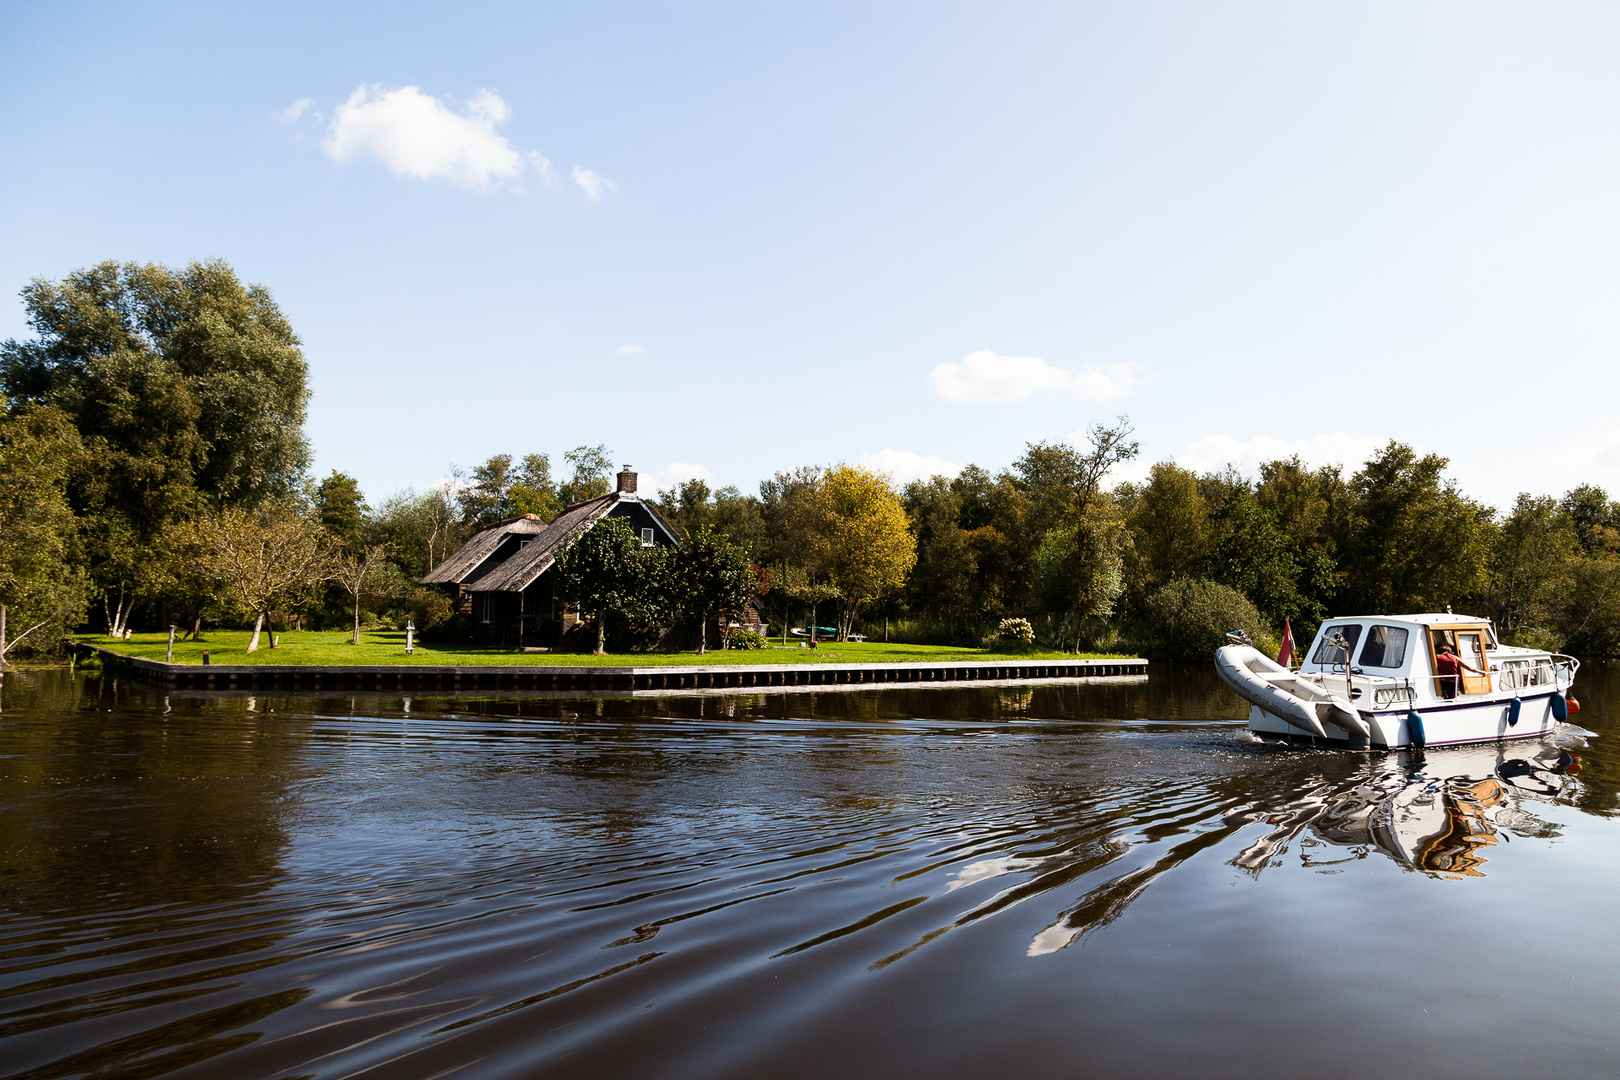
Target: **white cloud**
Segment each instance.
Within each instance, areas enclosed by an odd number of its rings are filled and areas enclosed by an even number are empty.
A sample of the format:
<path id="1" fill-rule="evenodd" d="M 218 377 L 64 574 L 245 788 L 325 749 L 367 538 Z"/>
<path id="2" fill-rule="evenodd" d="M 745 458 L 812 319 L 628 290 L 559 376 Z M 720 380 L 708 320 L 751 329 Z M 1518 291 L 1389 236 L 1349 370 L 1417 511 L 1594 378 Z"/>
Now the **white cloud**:
<path id="1" fill-rule="evenodd" d="M 604 194 L 616 192 L 618 187 L 612 181 L 589 169 L 574 164 L 571 171 L 572 178 L 590 200 L 595 201 L 601 199 Z"/>
<path id="2" fill-rule="evenodd" d="M 1174 460 L 1181 466 L 1199 472 L 1219 471 L 1230 464 L 1246 475 L 1254 475 L 1261 463 L 1298 455 L 1308 467 L 1343 464 L 1352 472 L 1388 442 L 1388 438 L 1353 436 L 1340 431 L 1292 441 L 1263 435 L 1244 440 L 1225 433 L 1206 436 L 1188 445 Z M 1138 459 L 1133 470 L 1144 476 L 1152 463 Z M 1136 479 L 1122 475 L 1121 479 Z M 1076 433 L 1075 440 L 1084 436 Z"/>
<path id="3" fill-rule="evenodd" d="M 700 479 L 714 488 L 715 479 L 711 471 L 705 465 L 689 463 L 673 462 L 663 470 L 651 474 L 651 489 L 662 492 L 675 490 L 683 482 L 693 479 Z"/>
<path id="4" fill-rule="evenodd" d="M 936 475 L 955 477 L 964 467 L 936 456 L 886 448 L 880 452 L 863 454 L 859 464 L 890 474 L 898 486 L 915 480 L 927 479 Z"/>
<path id="5" fill-rule="evenodd" d="M 494 90 L 481 90 L 465 103 L 465 111 L 459 114 L 413 85 L 390 90 L 377 85 L 362 85 L 334 112 L 322 149 L 338 163 L 369 154 L 383 162 L 392 172 L 422 179 L 444 178 L 465 188 L 484 190 L 499 181 L 516 180 L 528 167 L 543 175 L 549 173 L 550 165 L 540 154 L 522 154 L 494 129 L 510 117 L 510 107 Z"/>
<path id="6" fill-rule="evenodd" d="M 987 349 L 966 355 L 961 362 L 939 364 L 929 376 L 937 395 L 951 404 L 1008 403 L 1023 401 L 1038 393 L 1084 401 L 1099 401 L 1123 397 L 1142 380 L 1134 364 L 1088 365 L 1077 372 L 1055 367 L 1036 357 L 1003 357 Z"/>
<path id="7" fill-rule="evenodd" d="M 282 109 L 272 114 L 273 118 L 279 122 L 288 123 L 296 122 L 311 106 L 315 104 L 315 99 L 305 97 L 298 99 Z"/>
<path id="8" fill-rule="evenodd" d="M 629 356 L 639 354 L 643 351 L 642 346 L 635 344 L 626 344 L 620 346 L 615 350 L 615 354 L 621 356 Z"/>
<path id="9" fill-rule="evenodd" d="M 1600 474 L 1611 479 L 1620 465 L 1620 430 L 1611 430 L 1595 442 L 1568 446 L 1552 456 L 1556 465 L 1580 474 Z"/>

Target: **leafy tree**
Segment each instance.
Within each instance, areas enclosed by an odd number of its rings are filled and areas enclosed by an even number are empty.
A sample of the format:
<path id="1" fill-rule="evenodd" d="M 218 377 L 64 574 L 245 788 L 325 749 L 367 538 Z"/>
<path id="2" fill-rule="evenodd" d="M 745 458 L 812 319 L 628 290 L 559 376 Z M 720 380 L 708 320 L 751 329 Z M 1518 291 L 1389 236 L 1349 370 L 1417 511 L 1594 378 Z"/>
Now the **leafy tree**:
<path id="1" fill-rule="evenodd" d="M 457 491 L 456 499 L 460 509 L 462 522 L 475 531 L 483 530 L 515 515 L 510 491 L 514 480 L 511 454 L 497 454 L 472 469 L 470 481 Z"/>
<path id="2" fill-rule="evenodd" d="M 1262 616 L 1252 603 L 1237 590 L 1208 580 L 1177 579 L 1167 584 L 1148 599 L 1146 606 L 1147 620 L 1155 635 L 1153 653 L 1166 659 L 1184 661 L 1207 661 L 1224 642 L 1226 632 L 1243 629 L 1266 651 L 1271 651 L 1273 644 Z"/>
<path id="3" fill-rule="evenodd" d="M 355 478 L 335 470 L 317 488 L 315 503 L 317 519 L 339 544 L 347 546 L 361 542 L 366 528 L 369 510 Z"/>
<path id="4" fill-rule="evenodd" d="M 605 445 L 579 446 L 565 453 L 564 457 L 572 469 L 571 479 L 559 487 L 559 498 L 564 507 L 607 494 L 611 489 L 611 479 L 613 472 L 612 459 Z"/>
<path id="5" fill-rule="evenodd" d="M 752 561 L 762 563 L 766 540 L 764 522 L 759 499 L 743 494 L 737 487 L 728 485 L 715 492 L 712 507 L 712 527 L 716 533 L 743 548 Z"/>
<path id="6" fill-rule="evenodd" d="M 524 456 L 518 466 L 508 493 L 511 505 L 512 515 L 534 514 L 542 521 L 551 522 L 562 509 L 556 486 L 552 479 L 550 459 L 546 454 L 531 453 Z"/>
<path id="7" fill-rule="evenodd" d="M 1354 503 L 1340 564 L 1346 574 L 1345 609 L 1362 612 L 1432 611 L 1484 594 L 1488 583 L 1488 555 L 1494 536 L 1491 509 L 1463 496 L 1453 483 L 1442 480 L 1446 459 L 1433 454 L 1420 457 L 1409 447 L 1393 441 L 1372 456 L 1350 480 Z"/>
<path id="8" fill-rule="evenodd" d="M 563 594 L 576 602 L 582 615 L 587 613 L 596 621 L 597 635 L 594 653 L 601 656 L 605 651 L 608 615 L 617 613 L 637 622 L 644 622 L 667 602 L 668 586 L 664 549 L 658 547 L 642 548 L 639 539 L 622 519 L 609 517 L 574 539 L 558 557 Z"/>
<path id="9" fill-rule="evenodd" d="M 252 613 L 255 627 L 246 652 L 256 652 L 265 621 L 272 608 L 296 607 L 313 599 L 320 584 L 332 576 L 335 543 L 318 523 L 283 506 L 272 506 L 257 514 L 233 507 L 185 525 L 201 568 L 212 583 L 215 599 L 226 607 Z"/>
<path id="10" fill-rule="evenodd" d="M 743 549 L 719 536 L 706 526 L 700 526 L 690 532 L 672 557 L 671 578 L 679 610 L 697 619 L 700 631 L 699 652 L 706 652 L 706 631 L 709 618 L 740 612 L 759 592 L 759 580 Z"/>
<path id="11" fill-rule="evenodd" d="M 122 631 L 130 596 L 149 587 L 144 575 L 160 531 L 209 507 L 238 505 L 251 509 L 271 499 L 294 495 L 310 458 L 303 433 L 307 371 L 297 338 L 266 288 L 243 285 L 224 262 L 207 261 L 176 270 L 153 264 L 105 262 L 56 282 L 37 279 L 22 291 L 34 340 L 0 343 L 0 389 L 15 407 L 32 404 L 54 405 L 69 416 L 87 451 L 68 483 L 69 502 L 84 524 L 81 557 L 102 596 L 112 633 Z"/>
<path id="12" fill-rule="evenodd" d="M 377 540 L 390 546 L 393 560 L 407 577 L 414 580 L 423 576 L 459 547 L 468 537 L 470 530 L 461 520 L 455 500 L 448 484 L 435 487 L 420 495 L 409 488 L 389 498 L 373 516 L 372 531 Z"/>
<path id="13" fill-rule="evenodd" d="M 916 481 L 906 486 L 903 499 L 911 529 L 917 538 L 918 559 L 907 586 L 913 608 L 948 623 L 954 636 L 956 624 L 982 614 L 978 585 L 978 553 L 967 530 L 962 527 L 962 499 L 949 480 L 938 475 L 926 481 Z"/>
<path id="14" fill-rule="evenodd" d="M 1031 444 L 1013 469 L 1030 494 L 1031 505 L 1023 525 L 1039 529 L 1039 547 L 1029 558 L 1039 566 L 1035 577 L 1040 597 L 1049 610 L 1063 613 L 1057 637 L 1061 640 L 1069 623 L 1077 619 L 1082 623 L 1110 616 L 1124 587 L 1125 554 L 1132 540 L 1114 500 L 1100 489 L 1103 479 L 1116 466 L 1139 453 L 1128 419 L 1121 415 L 1113 426 L 1093 425 L 1086 434 L 1091 449 L 1084 453 L 1069 444 Z M 1076 633 L 1076 649 L 1083 646 L 1087 634 Z M 1053 539 L 1054 529 L 1068 534 Z"/>
<path id="15" fill-rule="evenodd" d="M 1612 549 L 1620 548 L 1620 507 L 1611 501 L 1603 488 L 1593 485 L 1583 484 L 1566 493 L 1560 501 L 1559 509 L 1570 524 L 1576 539 L 1584 553 L 1590 555 L 1596 550 L 1605 548 Z"/>
<path id="16" fill-rule="evenodd" d="M 383 544 L 357 545 L 338 548 L 332 553 L 330 579 L 339 584 L 352 600 L 352 644 L 360 644 L 360 618 L 362 602 L 370 594 L 374 595 L 387 560 L 388 548 Z"/>
<path id="17" fill-rule="evenodd" d="M 1210 522 L 1219 538 L 1212 562 L 1212 578 L 1245 594 L 1274 625 L 1286 619 L 1300 621 L 1303 627 L 1318 625 L 1325 611 L 1312 597 L 1331 590 L 1331 565 L 1310 553 L 1302 555 L 1294 539 L 1283 532 L 1244 484 L 1232 487 Z"/>
<path id="18" fill-rule="evenodd" d="M 1212 556 L 1209 515 L 1196 474 L 1169 461 L 1152 465 L 1146 485 L 1129 488 L 1124 494 L 1127 520 L 1133 539 L 1128 560 L 1127 575 L 1132 595 L 1137 604 L 1174 578 L 1199 578 L 1208 575 Z"/>
<path id="19" fill-rule="evenodd" d="M 1583 553 L 1578 542 L 1578 528 L 1553 497 L 1536 497 L 1523 492 L 1517 497 L 1513 510 L 1501 524 L 1491 555 L 1491 592 L 1497 603 L 1498 619 L 1503 636 L 1517 641 L 1527 633 L 1548 632 L 1556 625 L 1560 603 L 1571 590 L 1571 561 Z"/>
<path id="20" fill-rule="evenodd" d="M 712 492 L 708 484 L 701 478 L 692 478 L 682 482 L 673 490 L 660 492 L 656 504 L 661 514 L 684 533 L 713 523 L 714 509 L 710 501 Z"/>
<path id="21" fill-rule="evenodd" d="M 84 617 L 87 583 L 69 560 L 76 526 L 66 495 L 66 479 L 80 452 L 80 441 L 67 416 L 52 407 L 26 407 L 9 416 L 0 416 L 0 571 L 0 671 L 8 651 L 37 632 L 64 632 Z"/>
<path id="22" fill-rule="evenodd" d="M 810 562 L 817 575 L 838 589 L 842 603 L 838 629 L 839 640 L 847 640 L 857 610 L 863 605 L 903 586 L 916 560 L 916 546 L 903 507 L 885 475 L 861 466 L 841 465 L 825 474 L 806 506 Z"/>

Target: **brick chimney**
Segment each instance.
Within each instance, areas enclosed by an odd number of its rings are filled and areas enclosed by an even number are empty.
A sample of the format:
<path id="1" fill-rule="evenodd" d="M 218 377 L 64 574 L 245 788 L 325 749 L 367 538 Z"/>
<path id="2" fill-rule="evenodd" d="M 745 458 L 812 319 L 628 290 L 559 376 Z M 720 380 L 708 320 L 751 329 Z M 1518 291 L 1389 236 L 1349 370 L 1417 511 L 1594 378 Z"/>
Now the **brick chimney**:
<path id="1" fill-rule="evenodd" d="M 631 470 L 630 465 L 624 465 L 617 475 L 617 492 L 631 494 L 637 493 L 637 473 Z"/>

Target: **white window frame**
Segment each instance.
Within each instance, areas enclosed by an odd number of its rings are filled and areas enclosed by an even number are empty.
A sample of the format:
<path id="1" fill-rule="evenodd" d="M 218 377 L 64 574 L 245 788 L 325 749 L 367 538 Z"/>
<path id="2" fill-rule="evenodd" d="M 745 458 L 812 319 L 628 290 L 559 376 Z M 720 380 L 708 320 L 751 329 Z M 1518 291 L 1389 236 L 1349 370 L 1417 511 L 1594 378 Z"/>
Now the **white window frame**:
<path id="1" fill-rule="evenodd" d="M 654 530 L 651 528 L 642 528 L 640 531 L 642 547 L 650 547 L 654 546 Z"/>

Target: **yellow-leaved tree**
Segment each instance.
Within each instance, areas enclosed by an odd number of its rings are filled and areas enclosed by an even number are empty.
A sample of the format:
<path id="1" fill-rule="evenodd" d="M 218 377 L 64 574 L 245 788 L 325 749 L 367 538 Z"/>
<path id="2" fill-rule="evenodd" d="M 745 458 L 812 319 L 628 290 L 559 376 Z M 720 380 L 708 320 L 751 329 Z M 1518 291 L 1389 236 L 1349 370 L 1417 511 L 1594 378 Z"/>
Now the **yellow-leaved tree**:
<path id="1" fill-rule="evenodd" d="M 824 474 L 807 501 L 805 522 L 812 572 L 838 590 L 840 601 L 839 640 L 847 640 L 858 608 L 902 587 L 916 560 L 916 544 L 901 501 L 887 475 L 864 467 L 842 464 Z"/>

